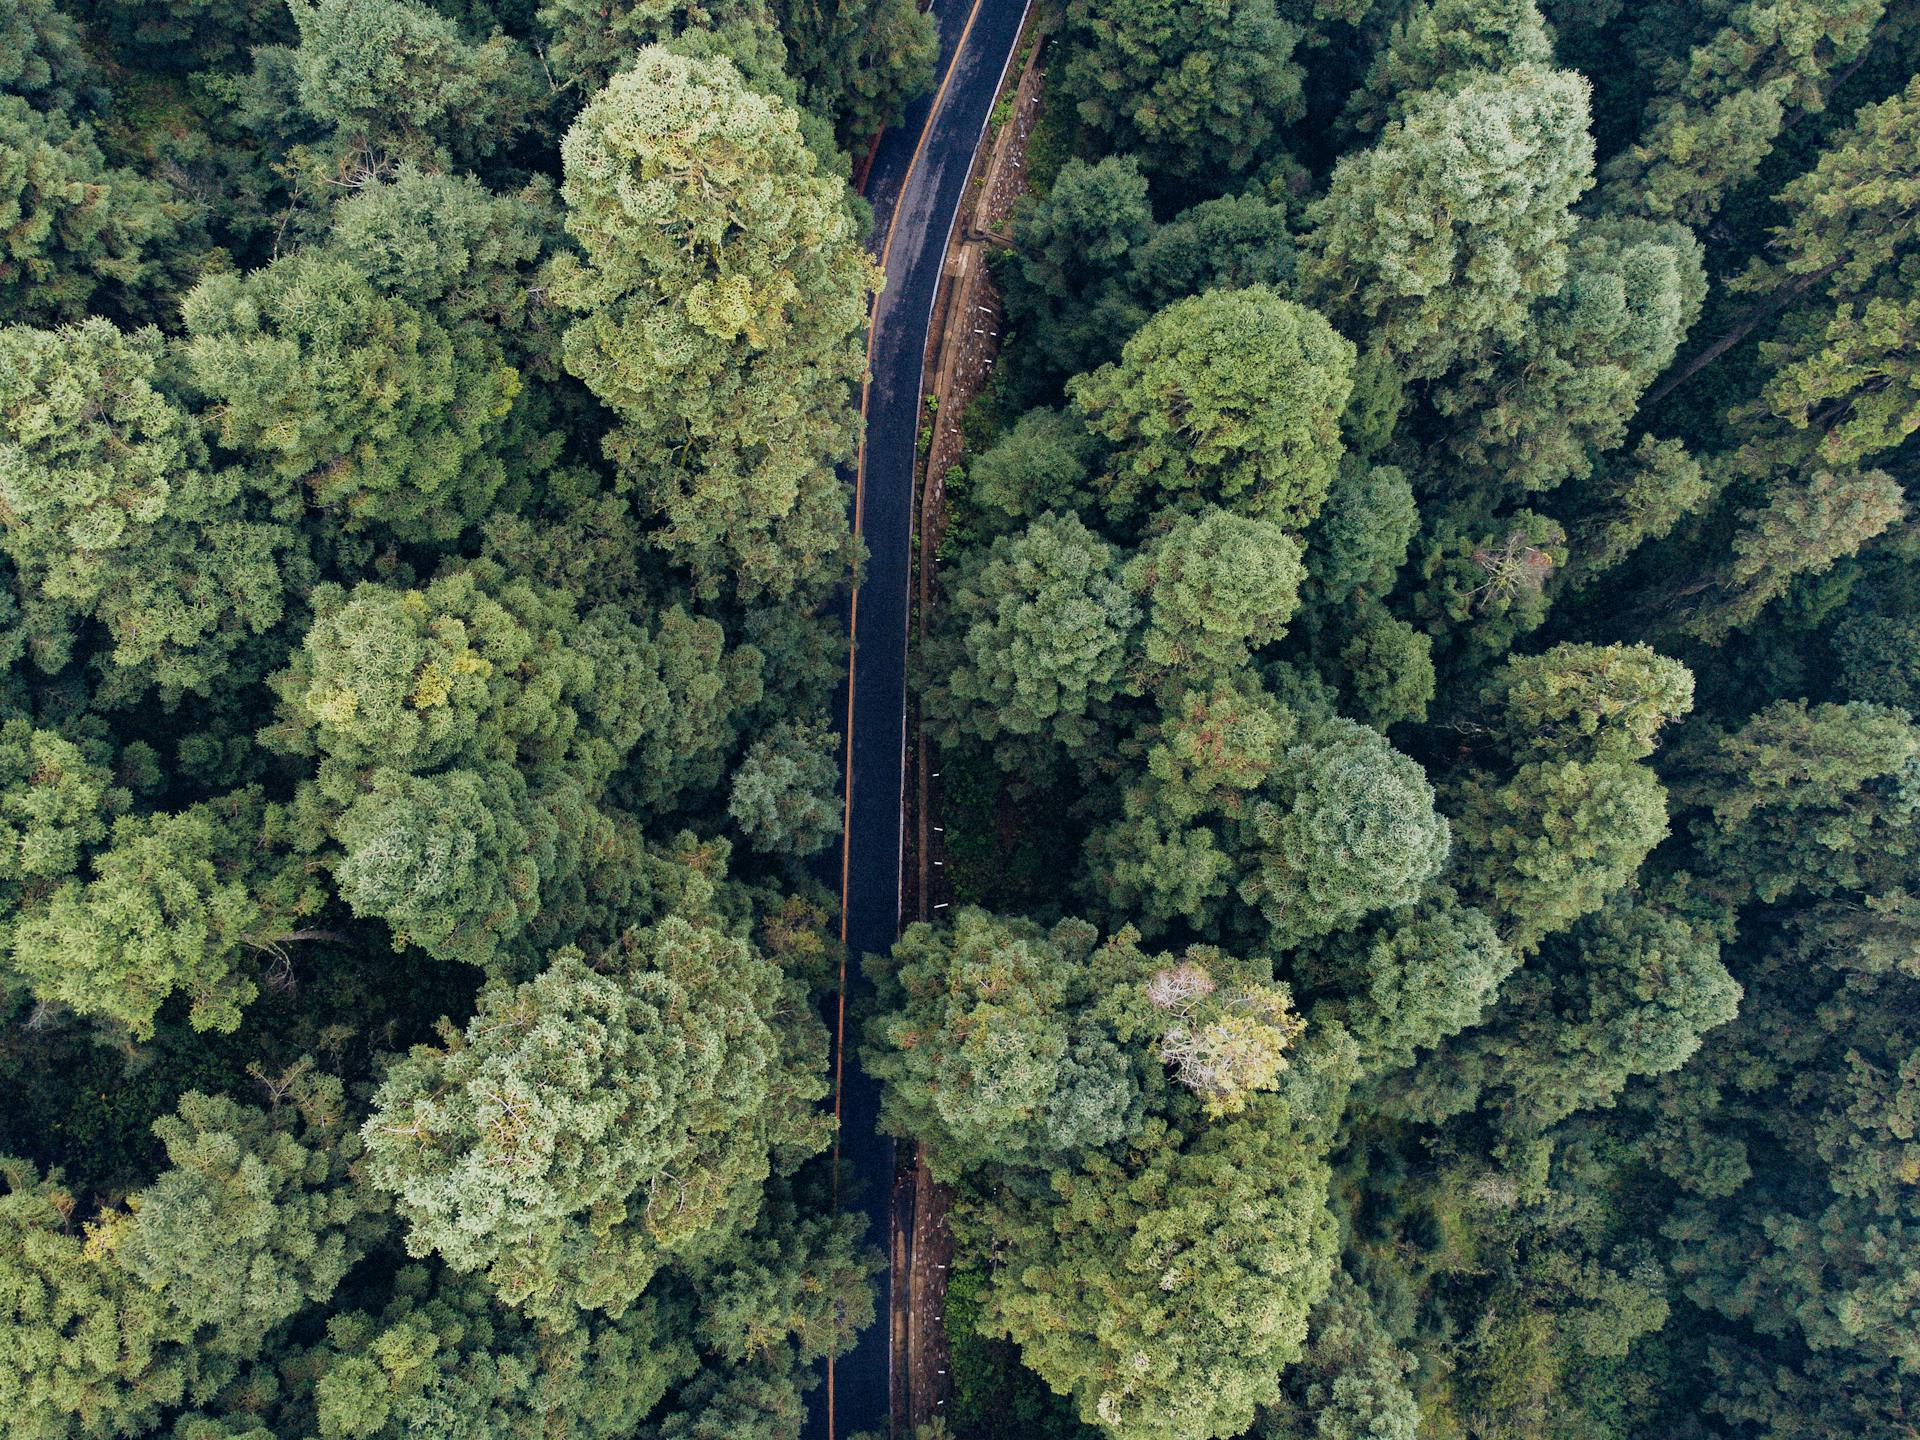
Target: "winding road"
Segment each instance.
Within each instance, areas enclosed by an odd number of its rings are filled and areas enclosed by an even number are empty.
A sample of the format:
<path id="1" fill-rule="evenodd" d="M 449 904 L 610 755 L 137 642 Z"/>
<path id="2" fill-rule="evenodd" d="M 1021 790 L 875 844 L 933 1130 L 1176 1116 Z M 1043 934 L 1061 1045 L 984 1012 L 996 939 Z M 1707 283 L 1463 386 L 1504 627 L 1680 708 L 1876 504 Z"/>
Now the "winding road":
<path id="1" fill-rule="evenodd" d="M 838 858 L 846 961 L 831 1023 L 839 1172 L 847 1186 L 839 1200 L 871 1215 L 870 1236 L 885 1248 L 893 1225 L 894 1142 L 877 1131 L 878 1085 L 860 1069 L 848 1009 L 865 988 L 859 957 L 889 952 L 901 924 L 906 683 L 914 480 L 924 355 L 943 264 L 976 151 L 1023 24 L 1028 0 L 934 0 L 941 41 L 936 83 L 879 142 L 864 190 L 875 214 L 870 247 L 887 275 L 868 332 L 868 382 L 862 393 L 864 436 L 856 464 L 851 519 L 869 550 L 865 572 L 846 609 L 854 647 L 838 711 L 845 738 L 843 839 Z M 885 1275 L 877 1318 L 816 1389 L 806 1431 L 809 1440 L 837 1440 L 860 1431 L 888 1435 L 892 1364 L 888 1305 L 893 1276 Z"/>

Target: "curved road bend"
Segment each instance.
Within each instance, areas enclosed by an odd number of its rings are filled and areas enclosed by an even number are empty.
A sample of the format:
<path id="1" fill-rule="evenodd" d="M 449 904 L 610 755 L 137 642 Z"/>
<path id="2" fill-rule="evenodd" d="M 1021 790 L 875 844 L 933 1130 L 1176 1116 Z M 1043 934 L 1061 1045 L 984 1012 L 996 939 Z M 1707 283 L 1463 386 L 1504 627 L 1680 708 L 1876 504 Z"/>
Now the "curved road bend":
<path id="1" fill-rule="evenodd" d="M 923 366 L 936 291 L 973 160 L 1024 20 L 1027 0 L 934 0 L 942 42 L 936 84 L 880 142 L 865 188 L 876 217 L 870 246 L 888 276 L 873 312 L 868 345 L 869 379 L 862 396 L 864 435 L 856 468 L 852 523 L 869 548 L 865 576 L 850 598 L 848 620 L 854 643 L 848 681 L 836 710 L 846 738 L 844 833 L 839 859 L 843 939 L 850 957 L 830 1023 L 834 1036 L 835 1109 L 840 1121 L 835 1155 L 853 1184 L 844 1198 L 871 1216 L 870 1238 L 887 1250 L 892 1216 L 894 1144 L 876 1130 L 878 1087 L 845 1053 L 858 1041 L 848 1028 L 849 989 L 863 986 L 858 957 L 889 952 L 901 920 L 906 671 L 914 484 Z M 809 1440 L 837 1440 L 862 1429 L 888 1435 L 890 1401 L 889 1276 L 876 1319 L 815 1392 L 806 1430 Z"/>

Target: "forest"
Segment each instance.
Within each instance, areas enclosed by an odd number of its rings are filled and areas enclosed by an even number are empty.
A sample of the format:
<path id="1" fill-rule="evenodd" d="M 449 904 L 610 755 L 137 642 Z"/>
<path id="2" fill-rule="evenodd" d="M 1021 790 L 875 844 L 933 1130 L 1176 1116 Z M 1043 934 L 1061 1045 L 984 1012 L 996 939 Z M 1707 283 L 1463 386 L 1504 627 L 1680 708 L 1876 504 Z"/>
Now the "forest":
<path id="1" fill-rule="evenodd" d="M 951 1405 L 913 1440 L 1906 1440 L 1920 1427 L 1920 523 L 1920 0 L 1035 0 L 1045 86 L 1020 201 L 993 264 L 1008 331 L 946 487 L 938 602 L 910 662 L 920 740 L 937 753 L 953 905 L 865 964 L 848 1057 L 882 1084 L 882 1124 L 952 1190 Z M 0 1434 L 9 1440 L 798 1439 L 827 1361 L 873 1322 L 886 1237 L 837 1203 L 828 1008 L 840 983 L 843 602 L 864 560 L 847 515 L 878 269 L 857 179 L 879 133 L 936 82 L 935 19 L 904 0 L 0 0 Z"/>

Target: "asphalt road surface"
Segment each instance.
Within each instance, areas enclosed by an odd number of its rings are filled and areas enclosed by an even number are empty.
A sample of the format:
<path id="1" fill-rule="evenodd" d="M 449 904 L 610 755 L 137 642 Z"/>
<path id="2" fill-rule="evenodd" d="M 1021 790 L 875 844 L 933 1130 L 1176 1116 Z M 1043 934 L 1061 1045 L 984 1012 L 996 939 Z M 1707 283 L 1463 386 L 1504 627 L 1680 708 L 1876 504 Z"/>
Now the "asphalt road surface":
<path id="1" fill-rule="evenodd" d="M 859 968 L 860 956 L 889 952 L 901 919 L 906 672 L 914 478 L 923 364 L 936 289 L 972 163 L 1023 22 L 1027 0 L 935 0 L 942 45 L 935 85 L 880 142 L 865 187 L 876 218 L 870 245 L 888 277 L 875 306 L 869 341 L 869 381 L 863 399 L 865 436 L 856 471 L 852 522 L 869 549 L 865 573 L 847 608 L 854 655 L 836 713 L 845 738 L 845 832 L 839 859 L 843 937 L 850 955 L 831 1023 L 843 1201 L 871 1215 L 870 1239 L 887 1249 L 895 1165 L 894 1143 L 877 1132 L 878 1086 L 860 1070 L 851 1011 L 868 988 Z M 863 1430 L 885 1436 L 889 1427 L 890 1364 L 887 1278 L 883 1273 L 878 1317 L 814 1393 L 806 1433 L 810 1440 L 835 1440 Z"/>

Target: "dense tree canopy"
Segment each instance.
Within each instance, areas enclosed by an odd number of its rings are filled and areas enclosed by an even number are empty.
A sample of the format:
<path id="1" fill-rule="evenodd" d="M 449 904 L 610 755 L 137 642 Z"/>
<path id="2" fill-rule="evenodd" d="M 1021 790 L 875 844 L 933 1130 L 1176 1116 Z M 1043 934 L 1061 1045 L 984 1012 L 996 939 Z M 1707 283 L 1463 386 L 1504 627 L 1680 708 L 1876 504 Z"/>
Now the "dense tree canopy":
<path id="1" fill-rule="evenodd" d="M 886 967 L 867 1047 L 893 1133 L 914 1136 L 955 1192 L 957 1431 L 1145 1437 L 1681 1436 L 1733 1440 L 1899 1432 L 1911 1409 L 1910 1101 L 1915 783 L 1914 369 L 1916 10 L 1875 0 L 1694 6 L 1591 0 L 1301 0 L 1261 7 L 1066 7 L 1004 252 L 995 263 L 1011 327 L 954 473 L 920 693 L 934 753 L 934 929 L 912 928 Z M 1092 1116 L 1124 1127 L 1062 1130 L 1054 1104 L 1080 1095 L 1090 1025 L 1127 1057 Z"/>
<path id="2" fill-rule="evenodd" d="M 825 722 L 846 655 L 823 602 L 852 576 L 844 486 L 872 287 L 848 159 L 929 77 L 934 27 L 910 5 L 706 9 L 412 0 L 297 0 L 291 4 L 27 0 L 0 8 L 0 1026 L 0 1401 L 9 1435 L 135 1440 L 747 1433 L 792 1440 L 820 1365 L 873 1319 L 865 1222 L 832 1206 L 826 1034 L 817 1011 L 837 962 L 831 901 L 804 863 L 840 831 L 840 751 Z"/>
<path id="3" fill-rule="evenodd" d="M 983 248 L 959 389 L 937 395 L 945 474 L 915 476 L 916 525 L 902 931 L 888 954 L 844 953 L 839 832 L 849 812 L 845 603 L 862 559 L 848 519 L 874 293 L 871 220 L 898 174 L 874 140 L 926 90 L 967 6 L 897 0 L 0 0 L 0 1385 L 0 1432 L 27 1440 L 799 1440 L 825 1365 L 876 1320 L 877 1241 L 940 1246 L 912 1316 L 921 1440 L 1890 1440 L 1913 1430 L 1920 1221 L 1920 555 L 1910 505 L 1920 451 L 1920 3 L 1901 0 L 1045 0 L 990 99 L 998 56 L 961 56 L 944 93 L 989 103 L 995 182 L 969 186 L 953 234 Z M 864 1066 L 883 1131 L 925 1167 L 914 1236 L 864 1233 L 890 1182 L 835 1135 L 874 1107 L 828 1100 Z"/>

